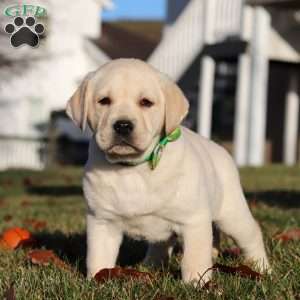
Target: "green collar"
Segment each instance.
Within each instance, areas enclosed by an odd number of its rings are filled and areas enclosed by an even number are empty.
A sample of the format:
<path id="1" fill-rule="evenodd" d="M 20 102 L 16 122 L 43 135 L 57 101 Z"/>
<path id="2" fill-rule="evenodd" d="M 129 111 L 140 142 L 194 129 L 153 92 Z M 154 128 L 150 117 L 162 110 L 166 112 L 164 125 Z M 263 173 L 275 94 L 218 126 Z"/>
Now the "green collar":
<path id="1" fill-rule="evenodd" d="M 163 150 L 168 143 L 168 142 L 172 142 L 177 140 L 181 135 L 181 130 L 178 126 L 176 129 L 166 136 L 162 138 L 159 142 L 154 148 L 154 149 L 150 155 L 144 160 L 147 161 L 148 161 L 151 169 L 154 170 L 157 166 L 160 160 Z"/>

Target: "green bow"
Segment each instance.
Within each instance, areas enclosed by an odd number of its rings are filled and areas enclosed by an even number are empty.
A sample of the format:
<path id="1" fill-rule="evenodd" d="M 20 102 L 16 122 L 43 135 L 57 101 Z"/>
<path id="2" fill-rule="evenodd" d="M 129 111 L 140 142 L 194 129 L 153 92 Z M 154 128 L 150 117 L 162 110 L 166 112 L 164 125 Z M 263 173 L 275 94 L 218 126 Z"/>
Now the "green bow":
<path id="1" fill-rule="evenodd" d="M 146 159 L 146 161 L 149 161 L 150 167 L 153 171 L 156 168 L 160 160 L 163 150 L 167 144 L 168 142 L 172 142 L 178 139 L 181 135 L 181 131 L 179 127 L 176 128 L 176 129 L 166 136 L 160 140 L 158 144 L 155 147 L 151 154 Z"/>

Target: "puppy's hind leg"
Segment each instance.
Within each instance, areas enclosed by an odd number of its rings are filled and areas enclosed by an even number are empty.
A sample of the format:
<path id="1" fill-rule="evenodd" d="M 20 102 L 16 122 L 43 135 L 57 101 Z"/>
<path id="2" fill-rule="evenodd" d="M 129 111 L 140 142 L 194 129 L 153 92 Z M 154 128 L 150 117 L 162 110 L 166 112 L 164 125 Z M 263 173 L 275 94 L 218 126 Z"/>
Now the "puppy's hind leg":
<path id="1" fill-rule="evenodd" d="M 257 267 L 262 271 L 266 271 L 269 270 L 269 263 L 264 246 L 262 234 L 259 226 L 253 217 L 250 211 L 245 199 L 243 195 L 241 195 L 241 198 L 237 201 L 232 202 L 229 209 L 224 208 L 220 217 L 216 222 L 222 231 L 230 236 L 234 239 L 244 252 L 246 258 L 253 261 L 257 263 Z"/>

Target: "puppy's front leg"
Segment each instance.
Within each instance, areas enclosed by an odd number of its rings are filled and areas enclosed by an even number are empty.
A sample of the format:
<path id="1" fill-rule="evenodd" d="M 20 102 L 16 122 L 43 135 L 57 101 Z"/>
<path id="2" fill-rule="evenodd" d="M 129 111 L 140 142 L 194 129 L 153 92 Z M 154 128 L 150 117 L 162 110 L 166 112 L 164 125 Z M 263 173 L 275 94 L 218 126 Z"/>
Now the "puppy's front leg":
<path id="1" fill-rule="evenodd" d="M 92 215 L 88 214 L 87 217 L 87 274 L 88 278 L 92 278 L 97 272 L 104 268 L 111 268 L 115 266 L 116 260 L 118 255 L 119 249 L 122 239 L 122 232 L 112 223 L 106 222 L 102 222 L 98 220 Z"/>
<path id="2" fill-rule="evenodd" d="M 205 283 L 210 280 L 212 271 L 211 270 L 207 271 L 208 269 L 212 267 L 212 224 L 210 220 L 202 220 L 195 224 L 191 224 L 185 225 L 182 232 L 184 247 L 184 251 L 181 266 L 182 277 L 185 282 L 191 282 L 196 285 L 198 281 L 201 286 Z"/>

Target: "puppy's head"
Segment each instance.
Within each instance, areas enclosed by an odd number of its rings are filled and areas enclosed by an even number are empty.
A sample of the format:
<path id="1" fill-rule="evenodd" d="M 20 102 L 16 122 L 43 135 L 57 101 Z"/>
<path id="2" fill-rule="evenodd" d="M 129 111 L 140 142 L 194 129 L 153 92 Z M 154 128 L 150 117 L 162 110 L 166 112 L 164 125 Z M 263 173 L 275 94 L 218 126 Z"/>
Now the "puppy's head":
<path id="1" fill-rule="evenodd" d="M 188 103 L 179 87 L 164 75 L 140 60 L 132 59 L 118 59 L 106 64 L 96 71 L 88 74 L 69 101 L 66 110 L 70 118 L 84 131 L 87 123 L 94 133 L 97 144 L 103 151 L 110 162 L 117 162 L 138 163 L 151 153 L 154 146 L 162 136 L 171 132 L 179 125 L 188 112 Z"/>

